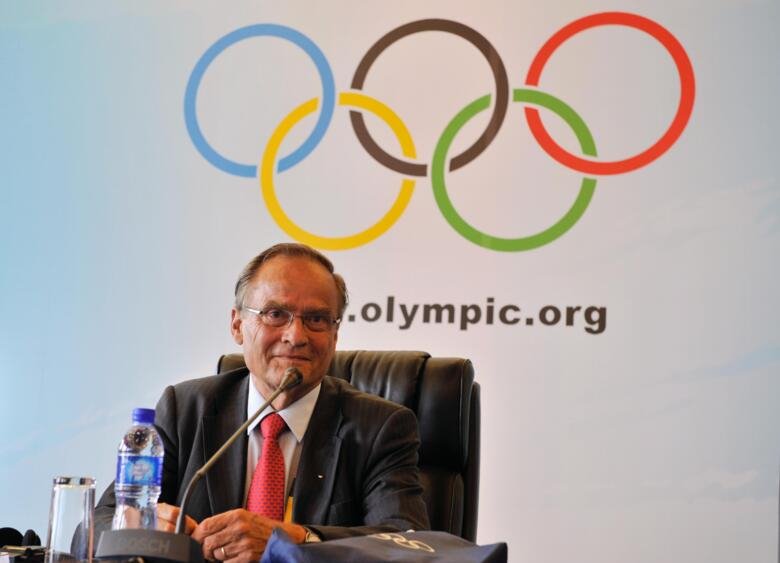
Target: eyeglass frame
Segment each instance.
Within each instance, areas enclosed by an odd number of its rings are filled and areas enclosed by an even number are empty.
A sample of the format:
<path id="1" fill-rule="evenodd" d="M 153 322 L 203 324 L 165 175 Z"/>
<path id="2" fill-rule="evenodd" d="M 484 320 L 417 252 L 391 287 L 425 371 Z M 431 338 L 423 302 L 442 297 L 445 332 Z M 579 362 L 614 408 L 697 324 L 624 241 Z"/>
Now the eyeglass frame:
<path id="1" fill-rule="evenodd" d="M 293 323 L 295 318 L 300 318 L 304 327 L 311 332 L 320 333 L 327 332 L 334 327 L 338 327 L 342 320 L 342 317 L 330 318 L 328 327 L 322 330 L 312 329 L 307 322 L 307 318 L 314 316 L 327 316 L 322 313 L 307 313 L 297 314 L 283 307 L 275 306 L 264 309 L 257 309 L 246 306 L 241 308 L 258 316 L 263 325 L 272 328 L 289 328 Z M 270 324 L 265 320 L 265 315 L 271 311 L 277 311 L 286 313 L 289 317 L 287 322 L 277 326 Z"/>

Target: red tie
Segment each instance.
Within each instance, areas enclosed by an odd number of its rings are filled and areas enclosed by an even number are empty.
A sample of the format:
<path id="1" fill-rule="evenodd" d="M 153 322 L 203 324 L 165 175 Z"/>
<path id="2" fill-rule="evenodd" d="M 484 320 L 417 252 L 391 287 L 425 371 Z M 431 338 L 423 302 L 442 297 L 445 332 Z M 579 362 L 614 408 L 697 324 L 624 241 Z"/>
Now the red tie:
<path id="1" fill-rule="evenodd" d="M 284 515 L 285 469 L 284 459 L 277 440 L 278 435 L 287 427 L 279 413 L 272 413 L 264 418 L 260 424 L 263 437 L 262 451 L 258 460 L 249 490 L 247 501 L 247 509 L 252 512 L 257 513 L 275 520 L 283 520 Z"/>

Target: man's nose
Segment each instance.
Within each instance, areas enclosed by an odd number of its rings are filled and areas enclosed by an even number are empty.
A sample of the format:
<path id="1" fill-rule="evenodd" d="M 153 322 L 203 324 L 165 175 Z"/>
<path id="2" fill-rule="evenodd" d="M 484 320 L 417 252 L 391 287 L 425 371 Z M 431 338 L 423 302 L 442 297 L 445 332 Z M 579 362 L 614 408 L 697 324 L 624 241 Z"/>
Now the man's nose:
<path id="1" fill-rule="evenodd" d="M 293 316 L 290 322 L 283 331 L 283 341 L 284 341 L 294 346 L 300 346 L 306 344 L 308 341 L 308 332 L 301 317 L 297 316 Z"/>

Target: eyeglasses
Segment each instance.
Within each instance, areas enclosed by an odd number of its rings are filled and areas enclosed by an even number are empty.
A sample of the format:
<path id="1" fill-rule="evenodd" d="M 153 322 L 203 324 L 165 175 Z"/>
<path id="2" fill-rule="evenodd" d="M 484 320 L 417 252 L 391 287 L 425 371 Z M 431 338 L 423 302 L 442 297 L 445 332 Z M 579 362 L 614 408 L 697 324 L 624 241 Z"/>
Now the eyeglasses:
<path id="1" fill-rule="evenodd" d="M 317 312 L 310 313 L 296 314 L 288 310 L 281 308 L 271 308 L 260 310 L 247 307 L 242 307 L 246 310 L 257 315 L 264 325 L 274 328 L 289 327 L 292 323 L 294 318 L 299 317 L 307 329 L 313 332 L 324 332 L 329 330 L 341 322 L 340 318 L 332 318 L 329 314 Z"/>

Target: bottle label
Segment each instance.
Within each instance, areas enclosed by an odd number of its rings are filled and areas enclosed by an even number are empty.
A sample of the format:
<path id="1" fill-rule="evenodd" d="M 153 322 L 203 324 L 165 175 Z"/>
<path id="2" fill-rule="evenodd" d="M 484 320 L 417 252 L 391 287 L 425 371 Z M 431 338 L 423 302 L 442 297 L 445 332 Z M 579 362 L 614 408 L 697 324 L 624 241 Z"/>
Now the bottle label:
<path id="1" fill-rule="evenodd" d="M 116 479 L 117 483 L 125 485 L 156 486 L 160 486 L 162 481 L 162 459 L 154 456 L 144 456 L 130 455 L 128 456 L 119 456 L 117 460 L 117 468 Z"/>

